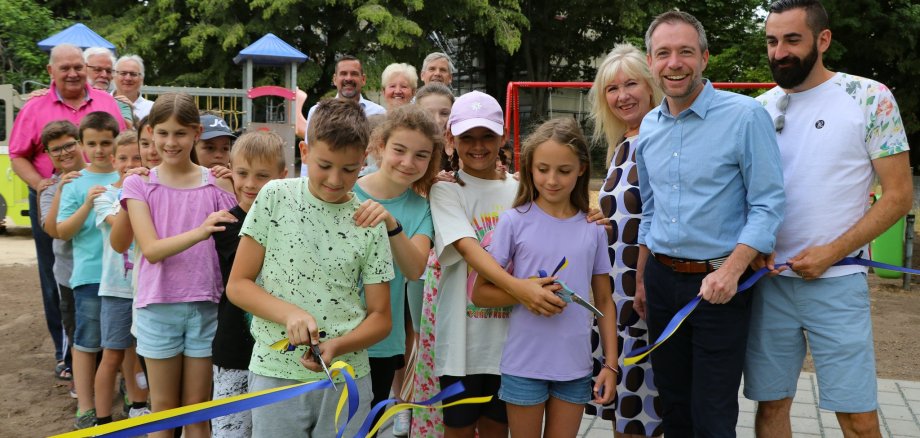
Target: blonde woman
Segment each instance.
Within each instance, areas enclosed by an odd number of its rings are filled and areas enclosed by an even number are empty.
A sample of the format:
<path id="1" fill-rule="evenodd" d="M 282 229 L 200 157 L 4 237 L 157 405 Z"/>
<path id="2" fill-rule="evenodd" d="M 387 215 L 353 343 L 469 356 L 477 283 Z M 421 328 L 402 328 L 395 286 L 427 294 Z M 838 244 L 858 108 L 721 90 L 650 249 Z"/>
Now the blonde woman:
<path id="1" fill-rule="evenodd" d="M 646 62 L 645 54 L 630 44 L 617 44 L 600 65 L 591 92 L 591 116 L 595 121 L 594 138 L 608 145 L 606 164 L 610 170 L 598 197 L 602 211 L 610 219 L 612 230 L 609 238 L 612 269 L 610 275 L 614 286 L 613 295 L 617 313 L 618 345 L 622 346 L 622 355 L 649 342 L 645 320 L 645 293 L 642 274 L 648 253 L 640 250 L 637 240 L 639 223 L 642 210 L 637 173 L 635 167 L 635 149 L 642 118 L 663 99 L 663 94 L 653 81 Z M 614 421 L 614 436 L 624 438 L 655 436 L 661 435 L 661 415 L 649 360 L 645 359 L 636 365 L 625 367 L 621 360 L 617 383 L 617 398 L 611 406 L 589 405 L 586 412 Z M 598 337 L 594 336 L 594 359 L 603 363 Z"/>

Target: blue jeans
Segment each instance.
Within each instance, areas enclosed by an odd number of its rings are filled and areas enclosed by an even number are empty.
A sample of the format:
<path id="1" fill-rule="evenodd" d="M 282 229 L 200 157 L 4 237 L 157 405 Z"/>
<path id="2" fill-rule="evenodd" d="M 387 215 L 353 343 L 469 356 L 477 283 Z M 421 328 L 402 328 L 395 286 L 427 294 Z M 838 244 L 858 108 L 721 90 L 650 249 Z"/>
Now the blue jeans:
<path id="1" fill-rule="evenodd" d="M 57 289 L 57 283 L 53 275 L 54 255 L 52 249 L 52 238 L 41 228 L 40 215 L 40 210 L 37 199 L 37 192 L 29 187 L 29 212 L 32 233 L 36 248 L 38 269 L 44 309 L 47 327 L 52 338 L 55 348 L 55 357 L 58 362 L 64 360 L 65 355 L 63 349 L 63 327 L 61 319 L 60 301 Z M 56 218 L 47 218 L 52 221 Z"/>

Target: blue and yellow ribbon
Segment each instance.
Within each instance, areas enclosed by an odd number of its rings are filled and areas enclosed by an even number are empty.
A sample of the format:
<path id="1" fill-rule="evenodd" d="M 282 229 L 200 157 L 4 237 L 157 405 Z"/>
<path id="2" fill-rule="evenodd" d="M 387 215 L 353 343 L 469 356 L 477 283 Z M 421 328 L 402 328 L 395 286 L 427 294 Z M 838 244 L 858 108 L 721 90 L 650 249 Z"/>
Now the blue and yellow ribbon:
<path id="1" fill-rule="evenodd" d="M 633 365 L 640 361 L 670 338 L 695 309 L 702 299 L 700 296 L 696 296 L 675 314 L 662 333 L 654 343 L 631 351 L 625 355 L 623 361 L 626 366 Z M 905 273 L 920 274 L 919 270 L 892 265 L 857 257 L 846 257 L 834 264 L 834 266 L 855 265 L 886 269 Z M 741 293 L 751 287 L 764 276 L 770 272 L 765 266 L 757 271 L 738 286 L 737 293 Z M 791 265 L 787 263 L 775 264 L 775 268 Z"/>
<path id="2" fill-rule="evenodd" d="M 172 429 L 243 411 L 265 406 L 317 390 L 324 390 L 332 387 L 331 381 L 325 379 L 320 381 L 290 385 L 182 407 L 94 427 L 53 436 L 52 438 L 74 438 L 97 437 L 116 438 L 131 437 L 168 429 Z M 427 400 L 411 403 L 400 403 L 388 408 L 371 430 L 371 424 L 376 414 L 397 399 L 389 399 L 378 403 L 363 422 L 356 436 L 372 437 L 387 420 L 400 411 L 412 408 L 441 409 L 455 405 L 485 403 L 491 400 L 492 396 L 468 398 L 437 406 L 434 405 L 449 397 L 461 394 L 465 389 L 459 381 Z M 343 437 L 347 426 L 354 418 L 358 408 L 359 394 L 354 378 L 354 372 L 350 365 L 338 360 L 329 368 L 333 375 L 342 375 L 346 383 L 338 402 L 334 421 L 338 426 L 337 437 Z M 339 425 L 345 403 L 348 403 L 347 418 Z"/>
<path id="3" fill-rule="evenodd" d="M 167 429 L 177 428 L 190 424 L 206 421 L 211 419 L 272 404 L 314 391 L 332 387 L 330 380 L 322 380 L 314 382 L 295 384 L 187 406 L 154 413 L 143 416 L 53 436 L 52 438 L 69 438 L 102 437 L 112 438 L 133 437 Z M 351 366 L 339 360 L 331 366 L 331 371 L 335 376 L 340 374 L 345 378 L 346 386 L 340 397 L 335 419 L 337 425 L 344 403 L 349 402 L 348 417 L 339 428 L 338 437 L 343 437 L 346 425 L 352 420 L 357 410 L 359 398 L 357 388 L 353 378 L 354 372 Z"/>
<path id="4" fill-rule="evenodd" d="M 652 344 L 632 350 L 624 356 L 623 363 L 627 366 L 633 365 L 640 361 L 670 338 L 695 309 L 703 298 L 697 295 L 674 315 L 659 337 Z M 740 293 L 748 289 L 770 271 L 766 268 L 761 268 L 743 282 L 738 286 L 737 293 Z M 784 263 L 775 265 L 776 268 L 789 265 Z"/>
<path id="5" fill-rule="evenodd" d="M 380 429 L 387 420 L 400 411 L 413 408 L 442 409 L 457 405 L 486 403 L 492 400 L 492 396 L 466 398 L 438 406 L 433 405 L 438 403 L 449 397 L 462 393 L 465 389 L 462 382 L 457 382 L 444 389 L 429 400 L 414 402 L 399 403 L 387 409 L 381 417 L 376 423 L 373 428 L 370 428 L 371 423 L 378 413 L 389 404 L 398 400 L 394 398 L 384 400 L 377 403 L 370 412 L 355 437 L 365 437 L 370 438 Z"/>

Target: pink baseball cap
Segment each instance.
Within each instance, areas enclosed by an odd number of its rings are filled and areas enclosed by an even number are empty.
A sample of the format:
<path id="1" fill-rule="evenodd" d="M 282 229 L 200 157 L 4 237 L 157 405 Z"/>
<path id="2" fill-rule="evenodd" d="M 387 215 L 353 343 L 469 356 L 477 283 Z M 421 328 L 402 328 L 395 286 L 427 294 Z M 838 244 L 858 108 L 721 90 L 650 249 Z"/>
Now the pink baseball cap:
<path id="1" fill-rule="evenodd" d="M 451 133 L 456 136 L 476 127 L 483 127 L 488 129 L 500 136 L 504 135 L 504 117 L 502 109 L 496 99 L 489 95 L 478 91 L 472 91 L 457 98 L 452 107 L 448 122 Z"/>

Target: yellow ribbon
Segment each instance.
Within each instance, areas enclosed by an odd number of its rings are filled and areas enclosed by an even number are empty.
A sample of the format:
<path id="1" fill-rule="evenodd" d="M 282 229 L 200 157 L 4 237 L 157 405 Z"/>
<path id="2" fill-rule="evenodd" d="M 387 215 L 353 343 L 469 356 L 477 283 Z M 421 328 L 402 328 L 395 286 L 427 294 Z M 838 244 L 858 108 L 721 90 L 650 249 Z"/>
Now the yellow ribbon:
<path id="1" fill-rule="evenodd" d="M 403 403 L 397 404 L 387 409 L 371 430 L 368 433 L 366 437 L 371 438 L 388 419 L 400 411 L 413 408 L 436 409 L 442 409 L 456 405 L 486 403 L 492 400 L 492 396 L 486 396 L 482 397 L 478 397 L 468 398 L 437 406 L 424 405 L 412 403 Z"/>
<path id="2" fill-rule="evenodd" d="M 304 382 L 231 397 L 199 403 L 150 414 L 94 427 L 52 436 L 51 438 L 79 438 L 92 437 L 120 431 L 157 421 L 162 420 L 205 409 L 229 404 L 244 400 L 258 397 L 292 388 L 309 384 L 314 382 Z M 342 361 L 336 361 L 330 368 L 330 373 L 336 376 L 342 373 L 347 373 L 354 377 L 354 370 L 350 365 Z M 338 426 L 340 413 L 348 397 L 347 385 L 343 387 L 338 404 L 335 418 L 336 426 Z"/>

